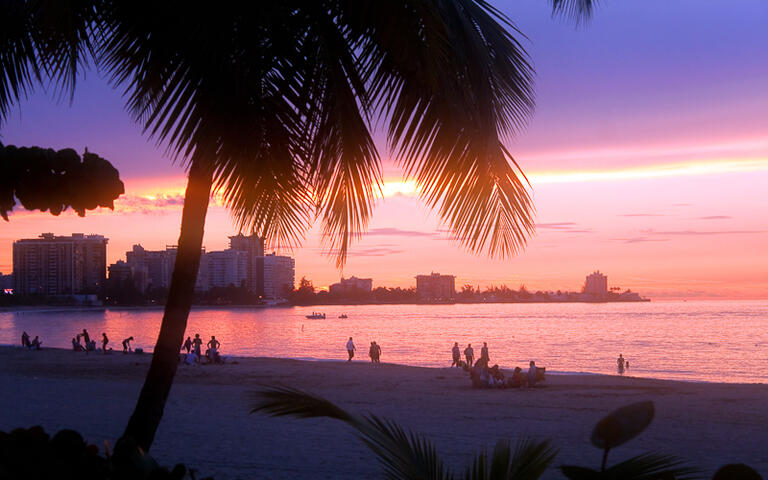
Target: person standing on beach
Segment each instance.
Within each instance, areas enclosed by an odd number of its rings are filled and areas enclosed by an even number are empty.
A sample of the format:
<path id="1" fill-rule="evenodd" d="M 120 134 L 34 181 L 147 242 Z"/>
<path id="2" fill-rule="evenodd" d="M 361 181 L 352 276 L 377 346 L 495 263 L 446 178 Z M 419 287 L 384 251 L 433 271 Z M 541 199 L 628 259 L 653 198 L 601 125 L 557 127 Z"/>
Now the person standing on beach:
<path id="1" fill-rule="evenodd" d="M 460 360 L 461 354 L 460 349 L 457 342 L 456 341 L 452 349 L 452 362 L 451 367 L 456 366 L 456 367 L 460 367 Z"/>
<path id="2" fill-rule="evenodd" d="M 474 351 L 470 342 L 464 351 L 465 359 L 466 357 L 466 362 L 468 367 L 472 367 L 474 362 Z"/>
<path id="3" fill-rule="evenodd" d="M 200 358 L 201 354 L 201 349 L 202 343 L 203 343 L 199 333 L 197 333 L 192 343 L 194 350 L 195 355 L 199 358 Z"/>
<path id="4" fill-rule="evenodd" d="M 21 337 L 21 341 L 22 347 L 30 348 L 30 338 L 26 331 L 23 331 Z"/>
<path id="5" fill-rule="evenodd" d="M 85 348 L 88 349 L 90 344 L 90 336 L 86 329 L 84 327 L 82 335 L 85 344 Z"/>
<path id="6" fill-rule="evenodd" d="M 379 344 L 378 343 L 374 341 L 375 353 L 375 363 L 380 363 L 381 348 Z"/>
<path id="7" fill-rule="evenodd" d="M 536 380 L 537 368 L 534 361 L 530 361 L 530 367 L 528 373 L 528 386 L 531 387 L 535 386 Z"/>
<path id="8" fill-rule="evenodd" d="M 490 360 L 489 354 L 488 347 L 486 342 L 483 342 L 483 346 L 481 349 L 481 355 L 480 360 L 487 366 Z"/>
<path id="9" fill-rule="evenodd" d="M 187 351 L 185 352 L 188 354 L 191 352 L 192 344 L 191 338 L 188 336 L 184 343 L 182 348 Z"/>
<path id="10" fill-rule="evenodd" d="M 349 337 L 349 339 L 346 345 L 346 346 L 348 353 L 349 359 L 348 357 L 348 362 L 352 362 L 351 361 L 354 356 L 355 348 L 352 337 Z"/>
<path id="11" fill-rule="evenodd" d="M 208 349 L 208 353 L 210 362 L 216 362 L 218 359 L 218 349 L 221 344 L 218 340 L 216 340 L 215 336 L 211 336 L 211 340 L 207 343 Z"/>
<path id="12" fill-rule="evenodd" d="M 617 362 L 618 374 L 623 375 L 625 371 L 625 359 L 624 359 L 622 354 L 620 353 L 619 357 L 618 357 Z"/>
<path id="13" fill-rule="evenodd" d="M 123 353 L 125 354 L 131 351 L 132 351 L 130 344 L 130 342 L 134 340 L 134 337 L 130 336 L 122 341 Z"/>
<path id="14" fill-rule="evenodd" d="M 107 350 L 107 346 L 109 342 L 109 340 L 106 334 L 106 333 L 103 332 L 102 335 L 102 349 L 104 354 L 106 354 Z"/>
<path id="15" fill-rule="evenodd" d="M 370 345 L 369 352 L 369 356 L 371 359 L 371 363 L 375 363 L 375 356 L 376 354 L 375 343 L 373 340 Z"/>

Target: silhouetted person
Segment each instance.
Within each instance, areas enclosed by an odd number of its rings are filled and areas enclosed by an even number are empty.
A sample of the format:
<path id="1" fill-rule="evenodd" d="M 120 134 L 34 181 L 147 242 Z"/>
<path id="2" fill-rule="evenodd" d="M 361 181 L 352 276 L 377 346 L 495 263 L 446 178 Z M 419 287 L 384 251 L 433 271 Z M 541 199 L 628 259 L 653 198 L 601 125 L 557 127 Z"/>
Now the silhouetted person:
<path id="1" fill-rule="evenodd" d="M 481 349 L 481 355 L 480 359 L 482 360 L 484 364 L 488 364 L 490 360 L 489 354 L 488 347 L 486 342 L 483 342 L 483 346 Z"/>
<path id="2" fill-rule="evenodd" d="M 354 356 L 355 348 L 352 337 L 349 337 L 349 339 L 346 345 L 346 346 L 348 353 L 348 362 L 350 362 Z"/>
<path id="3" fill-rule="evenodd" d="M 199 334 L 195 334 L 195 338 L 192 342 L 194 350 L 195 356 L 196 354 L 198 358 L 201 356 L 201 347 L 203 342 L 202 341 Z"/>
<path id="4" fill-rule="evenodd" d="M 208 349 L 209 361 L 214 362 L 218 360 L 218 349 L 221 344 L 218 340 L 216 340 L 215 336 L 211 336 L 211 338 L 207 344 Z"/>
<path id="5" fill-rule="evenodd" d="M 109 342 L 109 340 L 106 334 L 106 333 L 103 332 L 102 335 L 102 348 L 104 355 L 107 351 L 107 346 Z"/>
<path id="6" fill-rule="evenodd" d="M 74 338 L 72 340 L 73 350 L 77 352 L 83 351 L 85 350 L 83 346 L 81 345 L 80 340 L 80 336 L 79 334 Z"/>
<path id="7" fill-rule="evenodd" d="M 374 344 L 375 352 L 375 363 L 380 363 L 381 348 L 379 344 L 378 343 L 374 341 L 373 344 Z"/>
<path id="8" fill-rule="evenodd" d="M 474 351 L 470 343 L 469 345 L 465 348 L 464 353 L 468 367 L 472 367 L 474 362 Z"/>
<path id="9" fill-rule="evenodd" d="M 623 354 L 620 354 L 617 360 L 617 366 L 619 375 L 623 375 L 625 371 L 625 360 L 622 355 Z"/>
<path id="10" fill-rule="evenodd" d="M 86 347 L 87 349 L 90 343 L 90 337 L 88 331 L 87 333 L 87 329 L 84 328 L 82 334 L 82 336 Z"/>
<path id="11" fill-rule="evenodd" d="M 191 338 L 188 336 L 184 343 L 182 348 L 187 351 L 185 352 L 188 354 L 191 352 L 192 344 Z"/>
<path id="12" fill-rule="evenodd" d="M 456 341 L 452 349 L 452 362 L 451 367 L 456 366 L 456 367 L 460 367 L 460 362 L 461 354 L 460 349 L 457 342 Z"/>
<path id="13" fill-rule="evenodd" d="M 535 385 L 536 381 L 536 375 L 537 369 L 534 361 L 530 361 L 530 367 L 528 373 L 528 384 L 531 388 Z"/>
<path id="14" fill-rule="evenodd" d="M 134 337 L 130 336 L 122 341 L 123 352 L 124 354 L 130 352 L 128 351 L 132 351 L 131 349 L 130 342 L 134 340 Z"/>
<path id="15" fill-rule="evenodd" d="M 21 337 L 21 344 L 23 347 L 30 348 L 30 338 L 26 331 L 23 331 Z"/>
<path id="16" fill-rule="evenodd" d="M 35 337 L 29 345 L 29 348 L 39 350 L 41 347 L 42 342 L 40 341 L 38 336 L 35 336 Z"/>
<path id="17" fill-rule="evenodd" d="M 369 357 L 371 358 L 371 362 L 374 363 L 375 361 L 375 342 L 372 341 L 370 344 L 369 353 Z"/>

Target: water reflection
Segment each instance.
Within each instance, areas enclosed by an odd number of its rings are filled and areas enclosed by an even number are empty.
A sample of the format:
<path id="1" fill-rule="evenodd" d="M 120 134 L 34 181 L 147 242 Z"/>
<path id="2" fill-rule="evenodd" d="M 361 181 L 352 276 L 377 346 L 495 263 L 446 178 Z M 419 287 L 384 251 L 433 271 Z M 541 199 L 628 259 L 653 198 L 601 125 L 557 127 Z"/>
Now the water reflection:
<path id="1" fill-rule="evenodd" d="M 448 366 L 451 362 L 450 347 L 457 341 L 463 348 L 471 342 L 478 352 L 483 340 L 489 343 L 491 361 L 504 367 L 525 366 L 531 359 L 553 371 L 615 373 L 616 358 L 620 352 L 631 362 L 628 374 L 674 379 L 755 382 L 768 382 L 768 375 L 761 366 L 768 362 L 768 328 L 768 302 L 660 302 L 629 304 L 564 304 L 333 306 L 323 307 L 328 318 L 315 320 L 304 318 L 319 307 L 276 308 L 272 309 L 222 308 L 198 309 L 191 313 L 187 333 L 192 336 L 198 332 L 206 343 L 212 334 L 219 340 L 223 354 L 344 360 L 346 338 L 354 337 L 358 350 L 356 360 L 367 361 L 368 344 L 374 340 L 382 346 L 382 361 L 425 366 Z M 70 347 L 71 338 L 85 327 L 97 341 L 103 331 L 117 350 L 123 337 L 135 336 L 134 346 L 150 350 L 156 338 L 162 314 L 160 309 L 71 310 L 0 313 L 0 342 L 18 344 L 22 330 L 42 338 L 45 346 Z M 742 364 L 745 368 L 732 369 L 735 362 Z M 336 318 L 342 313 L 349 315 L 346 319 Z"/>

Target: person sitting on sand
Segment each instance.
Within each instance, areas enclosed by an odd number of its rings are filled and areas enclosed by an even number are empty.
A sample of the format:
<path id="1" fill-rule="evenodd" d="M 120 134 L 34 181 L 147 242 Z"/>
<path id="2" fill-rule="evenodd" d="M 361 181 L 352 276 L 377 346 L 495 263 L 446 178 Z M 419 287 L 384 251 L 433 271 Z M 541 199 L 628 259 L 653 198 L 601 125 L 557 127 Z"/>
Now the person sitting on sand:
<path id="1" fill-rule="evenodd" d="M 531 387 L 535 386 L 536 380 L 537 369 L 534 361 L 530 361 L 530 365 L 528 373 L 528 386 Z"/>
<path id="2" fill-rule="evenodd" d="M 218 340 L 216 340 L 215 336 L 211 336 L 211 340 L 207 343 L 208 349 L 208 355 L 210 362 L 214 362 L 218 360 L 218 349 L 221 344 Z"/>
<path id="3" fill-rule="evenodd" d="M 134 336 L 130 336 L 122 341 L 123 353 L 125 354 L 132 351 L 130 344 L 130 342 L 134 340 Z"/>
<path id="4" fill-rule="evenodd" d="M 201 347 L 203 342 L 201 338 L 199 333 L 195 334 L 195 337 L 192 342 L 194 350 L 194 352 L 198 357 L 198 359 L 201 355 Z"/>
<path id="5" fill-rule="evenodd" d="M 40 350 L 41 348 L 42 343 L 39 338 L 39 336 L 35 336 L 35 337 L 29 345 L 29 349 L 33 349 Z"/>
<path id="6" fill-rule="evenodd" d="M 348 362 L 352 362 L 351 361 L 354 356 L 355 348 L 352 337 L 349 337 L 349 339 L 346 345 L 346 348 L 348 352 Z"/>
<path id="7" fill-rule="evenodd" d="M 30 348 L 30 338 L 26 331 L 23 331 L 21 337 L 21 343 L 22 347 Z"/>
<path id="8" fill-rule="evenodd" d="M 72 338 L 72 341 L 73 351 L 78 352 L 84 351 L 85 350 L 83 346 L 81 345 L 80 341 L 80 337 L 79 335 L 74 338 Z"/>
<path id="9" fill-rule="evenodd" d="M 105 355 L 107 351 L 107 346 L 109 342 L 109 340 L 106 334 L 106 333 L 103 332 L 102 335 L 102 350 Z"/>
<path id="10" fill-rule="evenodd" d="M 512 374 L 507 380 L 507 387 L 512 388 L 519 388 L 528 384 L 524 376 L 520 367 L 515 367 L 515 368 Z"/>
<path id="11" fill-rule="evenodd" d="M 466 360 L 467 365 L 472 368 L 474 361 L 474 351 L 470 343 L 470 344 L 465 348 L 464 353 Z"/>
<path id="12" fill-rule="evenodd" d="M 504 376 L 499 367 L 496 363 L 494 366 L 489 369 L 489 372 L 495 381 L 502 381 L 503 383 L 504 377 Z"/>
<path id="13" fill-rule="evenodd" d="M 184 343 L 182 348 L 187 351 L 185 352 L 188 354 L 189 354 L 191 350 L 192 344 L 191 338 L 188 336 Z"/>
<path id="14" fill-rule="evenodd" d="M 456 366 L 457 368 L 461 365 L 459 365 L 461 355 L 459 345 L 458 347 L 458 342 L 455 342 L 455 343 L 452 349 L 452 361 L 453 359 L 451 366 L 452 367 Z"/>

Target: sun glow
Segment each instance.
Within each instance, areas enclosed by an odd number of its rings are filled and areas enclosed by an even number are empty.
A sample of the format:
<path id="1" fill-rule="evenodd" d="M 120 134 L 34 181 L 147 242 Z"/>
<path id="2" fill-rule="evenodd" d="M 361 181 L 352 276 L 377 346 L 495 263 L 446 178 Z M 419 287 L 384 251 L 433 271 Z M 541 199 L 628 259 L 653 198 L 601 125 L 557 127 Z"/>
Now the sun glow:
<path id="1" fill-rule="evenodd" d="M 754 159 L 724 159 L 707 161 L 667 164 L 600 171 L 596 170 L 570 171 L 532 172 L 528 175 L 532 183 L 542 184 L 547 183 L 561 183 L 643 179 L 678 176 L 691 176 L 762 171 L 768 171 L 768 158 L 756 158 Z"/>

